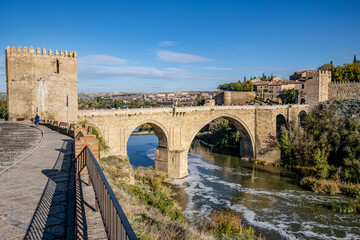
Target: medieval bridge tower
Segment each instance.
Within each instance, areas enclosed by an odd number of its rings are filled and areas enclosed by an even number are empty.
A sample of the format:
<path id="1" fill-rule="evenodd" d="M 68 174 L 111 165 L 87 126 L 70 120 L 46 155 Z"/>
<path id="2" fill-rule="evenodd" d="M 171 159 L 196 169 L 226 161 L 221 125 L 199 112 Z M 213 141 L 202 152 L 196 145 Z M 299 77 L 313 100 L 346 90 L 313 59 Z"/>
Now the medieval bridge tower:
<path id="1" fill-rule="evenodd" d="M 8 110 L 9 119 L 14 120 L 21 118 L 29 119 L 38 114 L 44 119 L 52 119 L 67 122 L 67 112 L 69 121 L 77 121 L 78 113 L 77 72 L 77 52 L 72 52 L 55 50 L 55 53 L 49 48 L 48 55 L 44 47 L 41 51 L 39 47 L 36 50 L 32 47 L 28 48 L 16 47 L 11 48 L 8 46 L 5 51 L 6 75 L 6 79 Z M 67 110 L 67 99 L 69 108 Z"/>

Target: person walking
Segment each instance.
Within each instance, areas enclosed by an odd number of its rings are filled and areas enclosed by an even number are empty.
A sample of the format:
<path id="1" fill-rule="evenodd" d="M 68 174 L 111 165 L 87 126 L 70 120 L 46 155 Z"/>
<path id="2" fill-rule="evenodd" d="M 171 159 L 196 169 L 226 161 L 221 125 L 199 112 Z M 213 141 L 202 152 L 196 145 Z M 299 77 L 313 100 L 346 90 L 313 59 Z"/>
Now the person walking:
<path id="1" fill-rule="evenodd" d="M 35 119 L 35 123 L 38 128 L 40 118 L 41 117 L 37 114 L 36 113 Z"/>

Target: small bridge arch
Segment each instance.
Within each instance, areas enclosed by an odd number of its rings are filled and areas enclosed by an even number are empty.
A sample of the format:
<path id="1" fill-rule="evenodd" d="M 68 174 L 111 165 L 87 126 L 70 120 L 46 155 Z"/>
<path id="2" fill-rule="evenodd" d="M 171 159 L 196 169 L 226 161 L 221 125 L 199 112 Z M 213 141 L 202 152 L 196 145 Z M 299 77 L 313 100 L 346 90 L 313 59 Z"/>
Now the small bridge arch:
<path id="1" fill-rule="evenodd" d="M 130 131 L 128 131 L 125 137 L 126 147 L 126 155 L 127 153 L 127 145 L 130 137 L 134 130 L 138 127 L 144 124 L 149 124 L 152 128 L 154 130 L 155 134 L 158 138 L 158 146 L 156 150 L 155 151 L 155 169 L 160 171 L 167 172 L 168 170 L 168 156 L 167 158 L 168 150 L 168 140 L 169 138 L 167 129 L 159 122 L 155 120 L 151 119 L 146 119 L 139 122 L 137 122 L 133 124 L 129 127 Z"/>
<path id="2" fill-rule="evenodd" d="M 153 129 L 155 133 L 159 140 L 159 147 L 162 147 L 167 148 L 168 146 L 168 136 L 167 129 L 159 122 L 151 119 L 147 119 L 139 122 L 134 123 L 132 126 L 129 126 L 130 131 L 127 132 L 125 141 L 126 141 L 127 144 L 129 138 L 135 129 L 140 126 L 144 124 L 149 124 Z M 131 129 L 132 127 L 132 131 Z"/>
<path id="3" fill-rule="evenodd" d="M 305 119 L 307 115 L 307 112 L 304 110 L 302 110 L 298 115 L 298 121 L 300 126 L 304 126 L 305 122 Z"/>
<path id="4" fill-rule="evenodd" d="M 284 115 L 282 114 L 278 114 L 276 117 L 276 135 L 278 139 L 281 135 L 283 131 L 283 129 L 287 127 L 287 121 Z"/>

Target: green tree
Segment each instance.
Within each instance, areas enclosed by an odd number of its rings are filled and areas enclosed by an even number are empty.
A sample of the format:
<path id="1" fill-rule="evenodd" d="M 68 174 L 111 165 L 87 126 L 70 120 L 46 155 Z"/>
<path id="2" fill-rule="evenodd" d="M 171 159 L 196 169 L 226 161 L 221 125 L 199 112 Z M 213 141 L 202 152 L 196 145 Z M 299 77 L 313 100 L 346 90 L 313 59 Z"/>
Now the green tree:
<path id="1" fill-rule="evenodd" d="M 296 90 L 294 89 L 289 89 L 285 91 L 286 99 L 286 103 L 291 104 L 295 103 L 296 94 Z"/>
<path id="2" fill-rule="evenodd" d="M 204 96 L 203 97 L 203 93 L 199 92 L 201 93 L 197 93 L 196 98 L 196 102 L 198 106 L 203 106 L 205 104 L 206 100 Z"/>
<path id="3" fill-rule="evenodd" d="M 245 82 L 241 83 L 241 81 L 237 81 L 239 82 L 225 84 L 219 85 L 218 88 L 219 90 L 230 91 L 253 91 L 253 83 L 251 82 Z"/>
<path id="4" fill-rule="evenodd" d="M 321 150 L 318 148 L 317 147 L 312 157 L 313 159 L 314 164 L 317 170 L 317 176 L 321 178 L 326 178 L 328 177 L 330 173 L 329 171 L 330 167 L 328 163 L 328 160 L 329 152 L 325 152 L 325 150 Z"/>
<path id="5" fill-rule="evenodd" d="M 281 151 L 281 163 L 285 165 L 289 165 L 293 166 L 297 165 L 317 168 L 316 175 L 319 178 L 340 178 L 341 180 L 360 184 L 360 121 L 355 118 L 353 119 L 348 116 L 353 116 L 356 110 L 360 116 L 360 110 L 355 106 L 353 101 L 345 101 L 335 104 L 323 105 L 321 110 L 316 110 L 310 113 L 305 119 L 305 124 L 301 126 L 297 125 L 290 126 L 288 131 L 284 130 L 281 136 L 278 140 L 278 146 Z M 359 100 L 356 104 L 360 104 Z"/>
<path id="6" fill-rule="evenodd" d="M 323 65 L 317 68 L 317 70 L 326 70 L 331 71 L 333 72 L 335 68 L 331 61 L 330 63 L 323 64 Z"/>
<path id="7" fill-rule="evenodd" d="M 0 119 L 5 119 L 7 116 L 7 101 L 5 100 L 0 100 Z"/>
<path id="8" fill-rule="evenodd" d="M 285 129 L 283 129 L 281 136 L 278 142 L 278 146 L 281 151 L 281 160 L 282 164 L 287 165 L 293 165 L 292 162 L 292 144 L 287 130 Z"/>
<path id="9" fill-rule="evenodd" d="M 356 55 L 354 55 L 354 58 L 352 63 L 345 63 L 343 66 L 339 65 L 335 67 L 331 64 L 331 66 L 327 66 L 325 63 L 323 66 L 319 67 L 321 69 L 331 67 L 331 68 L 333 75 L 332 79 L 333 81 L 342 82 L 360 82 L 360 67 L 359 60 L 356 59 Z"/>
<path id="10" fill-rule="evenodd" d="M 263 73 L 261 78 L 259 79 L 263 81 L 267 79 L 267 76 Z"/>

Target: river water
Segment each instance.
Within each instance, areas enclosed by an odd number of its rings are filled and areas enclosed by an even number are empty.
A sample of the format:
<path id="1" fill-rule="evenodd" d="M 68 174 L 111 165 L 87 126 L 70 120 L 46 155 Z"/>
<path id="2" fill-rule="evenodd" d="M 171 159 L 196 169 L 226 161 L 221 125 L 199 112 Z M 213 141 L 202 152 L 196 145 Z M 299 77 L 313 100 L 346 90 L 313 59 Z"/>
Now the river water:
<path id="1" fill-rule="evenodd" d="M 211 153 L 206 149 L 198 145 L 190 150 L 188 157 L 189 176 L 183 179 L 177 179 L 172 182 L 179 186 L 177 198 L 183 206 L 185 215 L 188 220 L 196 224 L 201 224 L 205 219 L 209 219 L 211 212 L 227 209 L 241 213 L 243 224 L 254 227 L 256 234 L 261 234 L 268 239 L 360 239 L 360 216 L 355 214 L 336 214 L 327 209 L 325 205 L 330 201 L 344 202 L 350 199 L 344 196 L 333 196 L 318 194 L 305 190 L 298 185 L 298 176 L 285 169 L 277 167 L 256 165 L 236 157 Z M 134 167 L 143 166 L 154 166 L 154 151 L 158 143 L 157 136 L 131 136 L 128 142 L 128 153 L 131 163 Z"/>

